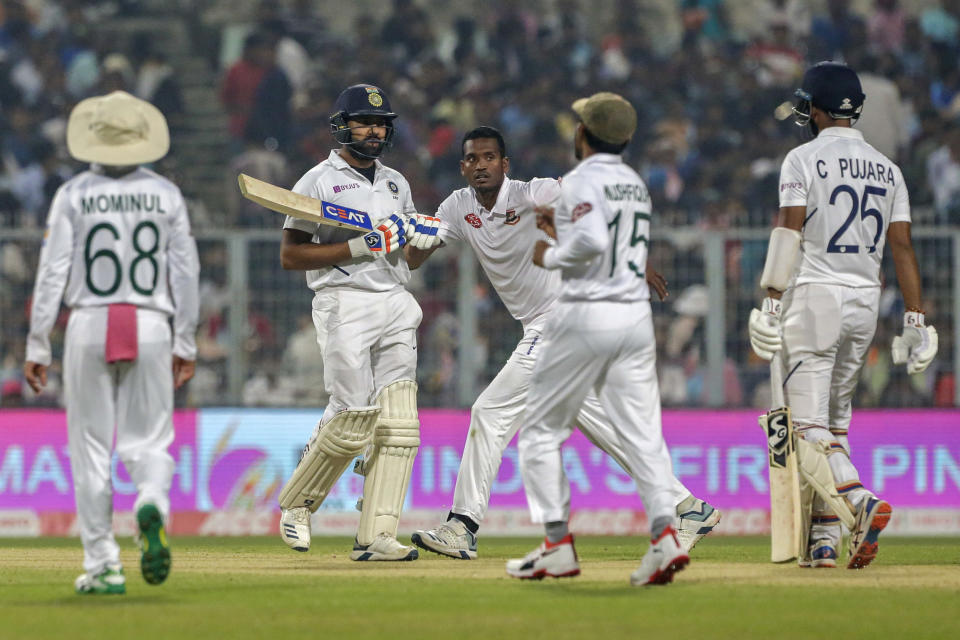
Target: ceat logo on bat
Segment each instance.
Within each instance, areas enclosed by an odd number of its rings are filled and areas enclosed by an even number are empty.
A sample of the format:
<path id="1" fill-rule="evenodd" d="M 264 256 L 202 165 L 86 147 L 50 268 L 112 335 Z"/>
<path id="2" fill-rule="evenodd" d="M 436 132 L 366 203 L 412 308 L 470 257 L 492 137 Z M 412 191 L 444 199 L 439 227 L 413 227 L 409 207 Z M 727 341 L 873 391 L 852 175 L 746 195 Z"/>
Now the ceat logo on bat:
<path id="1" fill-rule="evenodd" d="M 372 230 L 372 223 L 369 215 L 365 212 L 329 203 L 324 203 L 323 208 L 323 214 L 324 218 L 340 222 L 344 222 L 357 227 Z"/>

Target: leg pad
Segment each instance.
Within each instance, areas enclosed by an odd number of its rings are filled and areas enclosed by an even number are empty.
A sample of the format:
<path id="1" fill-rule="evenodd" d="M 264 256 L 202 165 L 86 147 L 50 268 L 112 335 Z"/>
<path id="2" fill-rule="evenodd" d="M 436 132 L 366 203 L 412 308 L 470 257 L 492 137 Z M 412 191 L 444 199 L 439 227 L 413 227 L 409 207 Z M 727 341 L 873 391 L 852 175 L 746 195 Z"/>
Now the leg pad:
<path id="1" fill-rule="evenodd" d="M 362 453 L 371 442 L 380 410 L 377 406 L 342 411 L 327 423 L 321 425 L 313 435 L 291 477 L 280 493 L 279 502 L 283 509 L 306 507 L 315 512 L 353 459 Z"/>
<path id="2" fill-rule="evenodd" d="M 371 450 L 359 471 L 365 476 L 364 493 L 361 505 L 361 516 L 357 539 L 360 545 L 370 545 L 376 536 L 385 533 L 395 538 L 415 458 L 420 441 L 416 400 L 417 384 L 410 380 L 402 380 L 390 384 L 383 389 L 378 398 L 381 407 Z"/>

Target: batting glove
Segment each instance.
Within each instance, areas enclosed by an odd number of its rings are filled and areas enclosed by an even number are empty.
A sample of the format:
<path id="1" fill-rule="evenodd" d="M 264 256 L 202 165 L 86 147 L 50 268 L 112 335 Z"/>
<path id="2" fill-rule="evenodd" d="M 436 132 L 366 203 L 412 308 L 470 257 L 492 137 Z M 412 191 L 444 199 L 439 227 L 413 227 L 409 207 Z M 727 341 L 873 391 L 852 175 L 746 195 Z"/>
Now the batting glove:
<path id="1" fill-rule="evenodd" d="M 358 236 L 349 240 L 348 245 L 353 259 L 371 259 L 380 256 L 385 256 L 403 247 L 407 242 L 404 221 L 399 215 L 394 214 L 383 219 L 374 225 L 374 230 L 364 235 Z"/>
<path id="2" fill-rule="evenodd" d="M 749 317 L 749 333 L 751 345 L 755 353 L 764 360 L 771 360 L 774 354 L 780 351 L 782 346 L 781 329 L 781 318 L 782 302 L 766 296 L 760 309 L 753 308 Z"/>
<path id="3" fill-rule="evenodd" d="M 420 214 L 415 214 L 409 218 L 409 223 L 413 230 L 410 234 L 408 242 L 412 246 L 421 250 L 429 250 L 434 248 L 439 245 L 441 241 L 438 235 L 440 220 L 439 218 Z"/>
<path id="4" fill-rule="evenodd" d="M 933 326 L 925 326 L 924 314 L 919 312 L 906 312 L 904 316 L 904 326 L 902 335 L 893 339 L 891 350 L 894 364 L 906 364 L 907 374 L 913 374 L 923 372 L 929 365 L 937 354 L 938 348 L 938 334 Z"/>

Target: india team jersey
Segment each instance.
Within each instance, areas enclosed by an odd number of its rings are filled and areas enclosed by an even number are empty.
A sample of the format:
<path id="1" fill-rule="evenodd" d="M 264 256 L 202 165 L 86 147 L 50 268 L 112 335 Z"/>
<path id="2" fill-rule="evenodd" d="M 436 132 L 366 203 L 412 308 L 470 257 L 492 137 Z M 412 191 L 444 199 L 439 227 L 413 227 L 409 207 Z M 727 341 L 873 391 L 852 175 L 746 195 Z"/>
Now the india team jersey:
<path id="1" fill-rule="evenodd" d="M 416 212 L 408 183 L 401 174 L 377 161 L 373 184 L 344 160 L 336 150 L 332 150 L 328 158 L 307 172 L 294 186 L 293 191 L 317 199 L 368 213 L 374 223 L 392 214 L 412 214 Z M 391 253 L 388 257 L 371 260 L 358 260 L 306 272 L 307 285 L 316 292 L 325 287 L 341 286 L 370 291 L 387 291 L 407 283 L 411 275 L 402 250 Z M 345 242 L 363 233 L 288 217 L 282 228 L 300 230 L 312 235 L 314 243 L 325 244 Z"/>
<path id="2" fill-rule="evenodd" d="M 535 241 L 547 237 L 536 226 L 535 206 L 553 206 L 560 193 L 558 181 L 551 179 L 536 179 L 526 182 L 505 178 L 491 212 L 483 208 L 471 187 L 460 189 L 454 192 L 441 203 L 436 216 L 441 220 L 439 236 L 445 243 L 455 239 L 470 245 L 489 279 L 512 316 L 526 326 L 551 308 L 559 295 L 560 281 L 558 273 L 540 268 L 531 262 Z"/>
<path id="3" fill-rule="evenodd" d="M 48 217 L 40 258 L 32 311 L 31 334 L 28 340 L 28 359 L 43 363 L 49 356 L 48 335 L 57 316 L 61 299 L 72 308 L 124 303 L 174 316 L 174 354 L 193 360 L 195 349 L 193 336 L 197 312 L 196 275 L 199 269 L 196 249 L 185 204 L 180 191 L 172 182 L 145 168 L 139 168 L 119 178 L 109 177 L 93 169 L 79 174 L 62 185 L 54 197 Z"/>
<path id="4" fill-rule="evenodd" d="M 561 203 L 554 216 L 559 246 L 547 251 L 544 262 L 549 268 L 561 268 L 563 283 L 561 300 L 632 302 L 649 299 L 649 290 L 645 278 L 652 207 L 648 190 L 639 175 L 616 154 L 596 153 L 586 158 L 561 180 Z"/>
<path id="5" fill-rule="evenodd" d="M 806 206 L 806 218 L 802 231 L 802 247 L 800 261 L 794 284 L 822 283 L 859 287 L 876 287 L 880 285 L 879 272 L 887 230 L 892 222 L 911 222 L 908 193 L 899 167 L 863 140 L 861 131 L 843 127 L 830 127 L 820 132 L 816 139 L 792 150 L 783 161 L 780 180 L 780 207 Z"/>

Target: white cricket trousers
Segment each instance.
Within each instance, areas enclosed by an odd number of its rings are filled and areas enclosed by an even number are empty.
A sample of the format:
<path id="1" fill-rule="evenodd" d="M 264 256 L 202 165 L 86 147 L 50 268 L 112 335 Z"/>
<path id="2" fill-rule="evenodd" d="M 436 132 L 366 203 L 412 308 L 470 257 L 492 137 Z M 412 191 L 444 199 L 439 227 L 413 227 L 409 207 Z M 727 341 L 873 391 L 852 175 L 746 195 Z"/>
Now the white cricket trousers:
<path id="1" fill-rule="evenodd" d="M 108 563 L 119 563 L 119 549 L 112 532 L 113 494 L 111 480 L 111 454 L 115 437 L 117 452 L 137 489 L 136 509 L 146 502 L 154 502 L 166 521 L 169 515 L 169 493 L 175 464 L 167 449 L 173 441 L 173 387 L 171 333 L 167 315 L 151 310 L 137 309 L 138 355 L 136 361 L 108 364 L 105 360 L 107 306 L 72 309 L 66 331 L 64 357 L 64 385 L 68 430 L 68 442 L 80 533 L 84 551 L 84 571 L 95 574 Z"/>
<path id="2" fill-rule="evenodd" d="M 846 434 L 851 418 L 852 400 L 863 364 L 876 329 L 880 291 L 879 287 L 860 288 L 821 284 L 804 284 L 789 289 L 783 296 L 783 362 L 785 381 L 785 398 L 791 409 L 793 420 L 798 426 L 817 425 Z"/>
<path id="3" fill-rule="evenodd" d="M 323 359 L 325 388 L 329 396 L 329 402 L 323 416 L 325 422 L 341 411 L 375 405 L 378 393 L 383 387 L 400 380 L 416 380 L 417 344 L 416 332 L 422 318 L 422 311 L 414 298 L 406 289 L 399 287 L 387 292 L 373 292 L 340 287 L 319 291 L 314 297 L 312 314 Z"/>
<path id="4" fill-rule="evenodd" d="M 876 329 L 880 291 L 879 287 L 861 288 L 821 284 L 806 284 L 790 288 L 783 296 L 783 331 L 785 398 L 800 436 L 811 442 L 826 442 L 829 446 L 828 460 L 838 491 L 855 505 L 870 493 L 861 484 L 859 474 L 849 458 L 848 431 L 851 419 L 853 397 L 867 353 Z M 817 496 L 813 505 L 811 540 L 825 537 L 840 542 L 840 528 L 825 502 Z"/>
<path id="5" fill-rule="evenodd" d="M 467 516 L 479 524 L 483 519 L 489 504 L 492 486 L 496 479 L 504 450 L 523 422 L 523 415 L 535 365 L 548 340 L 542 328 L 547 318 L 543 317 L 526 328 L 520 342 L 505 365 L 472 405 L 470 425 L 457 478 L 451 512 Z M 561 427 L 561 441 L 566 441 L 574 428 L 578 428 L 593 444 L 608 454 L 626 471 L 630 467 L 612 424 L 595 393 L 591 390 L 587 394 L 574 422 Z M 690 491 L 674 476 L 672 481 L 674 502 L 678 504 L 690 495 Z M 562 519 L 568 520 L 568 510 Z M 563 492 L 569 496 L 569 487 Z"/>
<path id="6" fill-rule="evenodd" d="M 548 318 L 545 333 L 552 338 L 536 362 L 527 399 L 527 410 L 519 439 L 520 464 L 532 520 L 539 523 L 568 520 L 570 489 L 562 464 L 561 447 L 588 394 L 594 391 L 608 419 L 613 439 L 626 461 L 626 469 L 634 479 L 649 520 L 665 517 L 674 518 L 676 501 L 671 460 L 661 431 L 661 411 L 655 365 L 655 345 L 651 309 L 648 300 L 634 303 L 610 302 L 560 302 Z"/>

